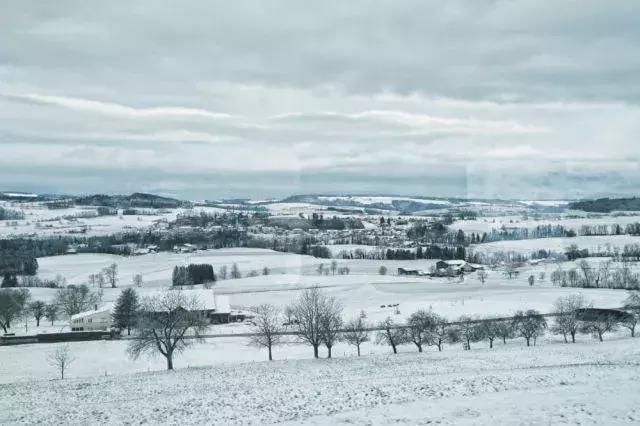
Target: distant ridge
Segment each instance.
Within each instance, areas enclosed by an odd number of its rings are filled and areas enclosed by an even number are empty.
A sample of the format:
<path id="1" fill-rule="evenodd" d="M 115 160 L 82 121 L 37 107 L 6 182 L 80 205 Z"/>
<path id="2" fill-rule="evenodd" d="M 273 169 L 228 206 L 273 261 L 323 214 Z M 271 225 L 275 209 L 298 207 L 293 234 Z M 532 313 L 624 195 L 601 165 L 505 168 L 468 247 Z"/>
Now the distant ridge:
<path id="1" fill-rule="evenodd" d="M 141 208 L 170 208 L 189 207 L 191 203 L 177 199 L 144 193 L 136 193 L 129 195 L 108 195 L 100 194 L 77 197 L 73 198 L 76 205 L 91 206 L 102 206 L 116 208 L 130 208 L 134 207 Z"/>

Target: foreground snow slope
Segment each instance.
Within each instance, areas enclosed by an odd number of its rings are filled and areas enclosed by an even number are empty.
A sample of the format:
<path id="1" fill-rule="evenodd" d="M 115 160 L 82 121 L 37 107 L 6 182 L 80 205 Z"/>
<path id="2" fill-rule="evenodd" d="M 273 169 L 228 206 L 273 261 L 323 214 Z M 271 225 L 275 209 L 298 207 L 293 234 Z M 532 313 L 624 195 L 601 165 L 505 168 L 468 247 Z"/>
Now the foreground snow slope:
<path id="1" fill-rule="evenodd" d="M 603 343 L 549 344 L 528 348 L 520 345 L 463 351 L 411 353 L 325 360 L 310 360 L 263 362 L 224 367 L 192 369 L 125 376 L 18 383 L 3 386 L 3 397 L 0 401 L 0 424 L 41 423 L 80 424 L 266 424 L 285 422 L 292 424 L 488 424 L 637 424 L 640 420 L 637 398 L 640 392 L 640 339 L 621 339 Z"/>

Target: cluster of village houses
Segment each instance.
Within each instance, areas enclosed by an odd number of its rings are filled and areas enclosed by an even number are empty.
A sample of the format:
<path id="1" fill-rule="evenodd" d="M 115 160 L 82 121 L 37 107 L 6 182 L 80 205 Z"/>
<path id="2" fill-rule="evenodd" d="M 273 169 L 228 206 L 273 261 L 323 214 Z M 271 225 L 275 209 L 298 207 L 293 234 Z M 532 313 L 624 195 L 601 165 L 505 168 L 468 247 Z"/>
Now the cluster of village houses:
<path id="1" fill-rule="evenodd" d="M 443 277 L 458 276 L 467 273 L 472 273 L 480 270 L 484 270 L 484 265 L 476 264 L 461 260 L 439 260 L 431 271 L 424 271 L 421 269 L 398 268 L 398 275 L 433 277 Z"/>

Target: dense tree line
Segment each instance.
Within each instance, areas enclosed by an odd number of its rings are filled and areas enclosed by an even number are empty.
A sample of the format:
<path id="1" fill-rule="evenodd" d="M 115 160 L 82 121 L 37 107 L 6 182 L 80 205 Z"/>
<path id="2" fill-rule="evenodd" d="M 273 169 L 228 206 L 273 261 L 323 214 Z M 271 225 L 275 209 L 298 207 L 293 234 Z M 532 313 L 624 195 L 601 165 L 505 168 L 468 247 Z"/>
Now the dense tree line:
<path id="1" fill-rule="evenodd" d="M 632 270 L 626 262 L 620 262 L 615 268 L 613 262 L 608 261 L 597 263 L 592 263 L 585 260 L 581 260 L 576 267 L 565 270 L 560 267 L 550 274 L 550 278 L 553 284 L 563 287 L 598 288 L 621 289 L 631 290 L 634 289 L 640 289 L 640 275 Z"/>
<path id="2" fill-rule="evenodd" d="M 208 264 L 191 264 L 186 267 L 182 266 L 175 266 L 172 275 L 172 286 L 180 286 L 195 285 L 213 282 L 216 281 L 215 273 L 212 265 Z"/>
<path id="3" fill-rule="evenodd" d="M 37 256 L 38 252 L 34 240 L 26 239 L 20 239 L 18 240 L 0 240 L 0 274 L 7 283 L 5 286 L 16 286 L 11 284 L 18 279 L 15 276 L 20 275 L 34 276 L 37 272 L 38 268 Z"/>
<path id="4" fill-rule="evenodd" d="M 321 230 L 333 230 L 356 229 L 362 229 L 365 227 L 359 219 L 350 217 L 340 217 L 334 216 L 326 219 L 323 214 L 313 213 L 309 220 L 311 227 Z"/>
<path id="5" fill-rule="evenodd" d="M 576 232 L 561 225 L 552 225 L 539 225 L 533 228 L 519 227 L 507 227 L 503 225 L 500 229 L 493 229 L 489 232 L 483 235 L 482 242 L 490 242 L 516 240 L 562 237 L 563 238 L 571 238 L 576 236 Z"/>
<path id="6" fill-rule="evenodd" d="M 99 194 L 95 195 L 77 197 L 73 199 L 74 205 L 87 206 L 99 206 L 115 208 L 130 208 L 134 207 L 143 208 L 152 208 L 159 209 L 164 208 L 173 209 L 183 207 L 189 207 L 191 204 L 187 202 L 175 199 L 150 194 L 140 193 L 136 193 L 129 195 L 103 195 Z"/>
<path id="7" fill-rule="evenodd" d="M 0 207 L 0 220 L 23 220 L 25 217 L 24 213 L 20 211 L 15 210 L 11 209 L 7 209 L 2 207 Z"/>
<path id="8" fill-rule="evenodd" d="M 620 198 L 618 199 L 604 198 L 593 200 L 586 200 L 577 202 L 573 202 L 568 205 L 569 209 L 580 210 L 588 212 L 609 213 L 613 211 L 640 211 L 640 198 L 635 197 L 631 198 Z"/>

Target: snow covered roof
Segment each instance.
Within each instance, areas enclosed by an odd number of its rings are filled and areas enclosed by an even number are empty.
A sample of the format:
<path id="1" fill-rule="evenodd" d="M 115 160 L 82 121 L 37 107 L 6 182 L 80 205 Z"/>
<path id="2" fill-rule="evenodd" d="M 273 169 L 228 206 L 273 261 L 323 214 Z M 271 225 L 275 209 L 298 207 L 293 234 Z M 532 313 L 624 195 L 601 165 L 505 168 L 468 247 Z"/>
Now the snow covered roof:
<path id="1" fill-rule="evenodd" d="M 214 311 L 217 313 L 230 313 L 230 307 L 228 296 L 216 296 L 213 290 L 209 289 L 186 289 L 184 290 L 176 290 L 156 291 L 146 292 L 140 295 L 143 297 L 163 297 L 167 291 L 179 291 L 188 297 L 195 297 L 198 301 L 203 310 L 210 311 Z"/>
<path id="2" fill-rule="evenodd" d="M 443 262 L 451 266 L 462 266 L 466 264 L 467 262 L 463 260 L 444 260 Z"/>
<path id="3" fill-rule="evenodd" d="M 102 306 L 92 310 L 81 312 L 77 314 L 71 316 L 71 320 L 79 319 L 88 317 L 92 317 L 91 316 L 99 313 L 110 312 L 113 310 L 114 305 L 113 303 L 109 303 Z"/>

